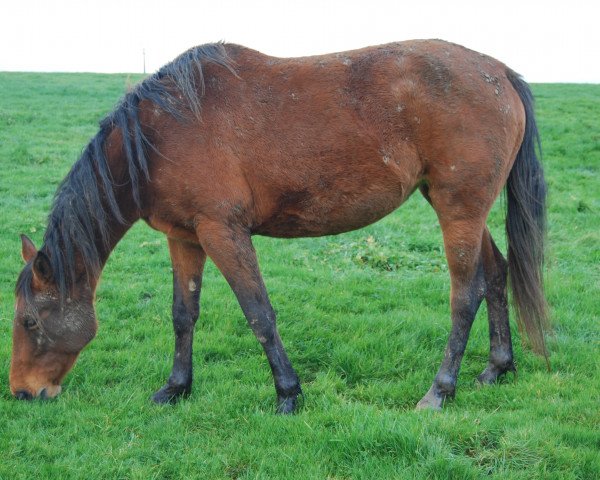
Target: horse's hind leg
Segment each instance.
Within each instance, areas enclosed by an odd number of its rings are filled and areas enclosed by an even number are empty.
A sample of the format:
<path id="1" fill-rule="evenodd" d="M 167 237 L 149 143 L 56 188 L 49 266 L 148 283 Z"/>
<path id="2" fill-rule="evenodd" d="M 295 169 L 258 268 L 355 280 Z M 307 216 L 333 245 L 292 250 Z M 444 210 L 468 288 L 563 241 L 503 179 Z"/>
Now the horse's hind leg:
<path id="1" fill-rule="evenodd" d="M 454 396 L 459 369 L 474 318 L 484 295 L 485 284 L 480 252 L 482 227 L 478 222 L 467 221 L 441 222 L 444 236 L 444 241 L 451 279 L 451 314 L 452 326 L 442 363 L 430 389 L 418 404 L 416 408 L 427 408 L 440 409 L 445 399 Z"/>
<path id="2" fill-rule="evenodd" d="M 297 397 L 301 392 L 299 380 L 288 358 L 276 327 L 275 314 L 272 308 L 259 270 L 257 258 L 249 234 L 246 230 L 212 221 L 199 221 L 197 228 L 197 235 L 206 252 L 225 277 L 235 294 L 247 320 L 249 325 L 266 353 L 272 372 L 278 399 L 278 413 L 292 413 L 295 409 Z"/>
<path id="3" fill-rule="evenodd" d="M 175 351 L 172 371 L 166 384 L 154 394 L 153 399 L 156 403 L 166 403 L 175 401 L 180 397 L 191 393 L 192 377 L 192 354 L 193 330 L 199 314 L 199 299 L 203 269 L 206 259 L 206 255 L 201 247 L 187 242 L 175 240 L 168 238 L 169 248 L 173 269 L 173 302 L 172 311 L 175 336 Z"/>
<path id="4" fill-rule="evenodd" d="M 490 384 L 496 381 L 498 377 L 509 371 L 517 372 L 513 360 L 513 354 L 511 336 L 509 324 L 507 296 L 507 263 L 502 254 L 496 246 L 487 228 L 483 234 L 482 251 L 482 257 L 486 287 L 485 297 L 487 302 L 490 340 L 490 353 L 488 365 L 478 378 L 481 383 Z"/>

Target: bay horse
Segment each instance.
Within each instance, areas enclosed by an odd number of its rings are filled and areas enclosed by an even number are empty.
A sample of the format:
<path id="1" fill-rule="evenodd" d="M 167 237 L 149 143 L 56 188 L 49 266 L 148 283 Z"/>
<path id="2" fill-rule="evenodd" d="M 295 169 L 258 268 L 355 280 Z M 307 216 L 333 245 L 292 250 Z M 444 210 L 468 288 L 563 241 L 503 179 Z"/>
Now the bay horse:
<path id="1" fill-rule="evenodd" d="M 219 43 L 193 47 L 130 90 L 107 117 L 57 190 L 40 250 L 22 235 L 22 256 L 26 263 L 17 281 L 10 379 L 10 390 L 17 399 L 57 396 L 61 382 L 83 349 L 95 336 L 97 324 L 93 303 L 100 274 L 110 253 L 134 222 L 140 219 L 167 236 L 173 272 L 174 363 L 167 383 L 152 396 L 156 403 L 173 402 L 192 391 L 192 333 L 197 320 L 203 268 L 208 255 L 230 284 L 251 329 L 265 351 L 274 378 L 278 413 L 293 413 L 302 387 L 284 349 L 251 240 L 252 234 L 286 238 L 331 235 L 365 227 L 393 211 L 418 189 L 434 209 L 440 222 L 451 281 L 451 331 L 439 371 L 417 407 L 439 409 L 455 392 L 458 372 L 474 317 L 484 298 L 488 306 L 490 346 L 489 362 L 478 380 L 487 385 L 515 368 L 508 314 L 507 279 L 509 275 L 519 326 L 525 330 L 535 351 L 548 357 L 543 335 L 548 319 L 542 284 L 546 186 L 537 152 L 540 146 L 531 91 L 521 77 L 499 61 L 457 45 L 439 40 L 414 40 L 339 53 L 299 58 L 275 58 L 238 45 Z M 499 252 L 485 223 L 490 209 L 506 185 L 508 260 Z"/>

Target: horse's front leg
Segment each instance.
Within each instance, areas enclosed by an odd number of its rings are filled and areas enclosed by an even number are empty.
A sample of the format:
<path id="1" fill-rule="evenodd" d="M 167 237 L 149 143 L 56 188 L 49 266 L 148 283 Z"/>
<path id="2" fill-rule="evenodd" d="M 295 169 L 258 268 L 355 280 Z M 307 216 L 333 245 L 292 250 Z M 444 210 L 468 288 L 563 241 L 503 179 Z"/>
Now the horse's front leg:
<path id="1" fill-rule="evenodd" d="M 192 380 L 192 356 L 193 330 L 199 314 L 199 300 L 202 276 L 206 255 L 201 247 L 184 241 L 169 239 L 168 241 L 173 270 L 173 302 L 172 311 L 175 336 L 175 351 L 172 371 L 166 384 L 152 396 L 155 403 L 171 403 L 176 401 L 182 396 L 190 395 Z"/>
<path id="2" fill-rule="evenodd" d="M 258 265 L 257 257 L 248 232 L 243 228 L 207 220 L 198 223 L 197 235 L 206 252 L 225 277 L 235 294 L 251 329 L 265 351 L 273 375 L 278 402 L 277 411 L 284 414 L 292 413 L 296 406 L 297 396 L 302 393 L 298 377 L 289 360 L 276 327 L 276 321 Z"/>

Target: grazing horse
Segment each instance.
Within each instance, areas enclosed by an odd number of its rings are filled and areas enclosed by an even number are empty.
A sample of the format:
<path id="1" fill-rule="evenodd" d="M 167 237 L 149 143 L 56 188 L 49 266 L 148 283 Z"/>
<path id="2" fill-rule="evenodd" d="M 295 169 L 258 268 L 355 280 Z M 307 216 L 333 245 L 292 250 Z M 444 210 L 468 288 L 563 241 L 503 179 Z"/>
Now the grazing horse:
<path id="1" fill-rule="evenodd" d="M 514 368 L 506 289 L 509 274 L 519 325 L 528 335 L 534 350 L 548 357 L 543 336 L 547 318 L 542 282 L 546 186 L 536 153 L 539 143 L 530 88 L 515 72 L 490 57 L 444 41 L 422 40 L 388 44 L 340 53 L 299 58 L 275 58 L 241 46 L 218 43 L 192 48 L 132 89 L 110 113 L 57 190 L 40 250 L 22 235 L 22 255 L 26 264 L 17 281 L 10 383 L 12 393 L 19 399 L 57 396 L 61 382 L 97 329 L 93 301 L 101 271 L 111 251 L 138 218 L 167 236 L 173 271 L 174 364 L 168 382 L 152 396 L 155 403 L 171 402 L 190 393 L 192 382 L 192 336 L 198 315 L 202 275 L 207 256 L 213 260 L 230 285 L 255 336 L 262 345 L 273 374 L 279 413 L 292 413 L 302 388 L 281 341 L 251 240 L 253 234 L 286 238 L 332 235 L 364 227 L 395 210 L 418 188 L 439 216 L 451 281 L 451 332 L 439 371 L 417 407 L 439 409 L 455 392 L 458 372 L 474 317 L 483 298 L 488 306 L 490 337 L 489 363 L 478 379 L 487 384 Z M 506 184 L 508 262 L 497 248 L 485 224 L 490 208 Z"/>

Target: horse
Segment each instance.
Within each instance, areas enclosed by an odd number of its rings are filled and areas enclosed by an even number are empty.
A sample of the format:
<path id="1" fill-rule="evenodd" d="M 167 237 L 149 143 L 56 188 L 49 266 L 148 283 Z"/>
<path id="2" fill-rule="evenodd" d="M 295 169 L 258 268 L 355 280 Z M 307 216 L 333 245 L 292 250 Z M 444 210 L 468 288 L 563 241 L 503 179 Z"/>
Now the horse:
<path id="1" fill-rule="evenodd" d="M 450 277 L 451 330 L 439 370 L 417 408 L 438 409 L 455 394 L 458 372 L 475 315 L 484 298 L 488 305 L 490 353 L 487 365 L 477 380 L 488 385 L 515 368 L 508 311 L 507 282 L 512 288 L 518 326 L 527 335 L 533 351 L 548 358 L 544 335 L 549 323 L 543 284 L 546 191 L 532 92 L 522 77 L 496 59 L 442 40 L 412 40 L 331 54 L 293 58 L 272 57 L 235 44 L 215 43 L 191 48 L 128 91 L 108 115 L 56 191 L 41 248 L 22 235 L 21 254 L 26 263 L 17 280 L 10 378 L 10 391 L 17 399 L 52 398 L 60 393 L 62 380 L 96 333 L 95 292 L 103 268 L 113 248 L 138 219 L 167 236 L 173 275 L 172 313 L 175 341 L 173 367 L 167 381 L 151 398 L 158 403 L 172 403 L 192 392 L 192 334 L 198 316 L 203 267 L 209 256 L 232 288 L 249 326 L 263 348 L 272 372 L 277 398 L 277 413 L 294 413 L 302 387 L 282 343 L 251 239 L 252 235 L 288 238 L 333 235 L 365 227 L 395 210 L 418 189 L 438 215 Z M 506 197 L 507 260 L 498 249 L 485 223 L 492 205 L 505 187 Z"/>

